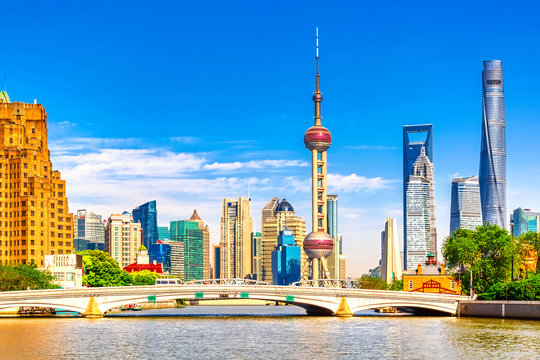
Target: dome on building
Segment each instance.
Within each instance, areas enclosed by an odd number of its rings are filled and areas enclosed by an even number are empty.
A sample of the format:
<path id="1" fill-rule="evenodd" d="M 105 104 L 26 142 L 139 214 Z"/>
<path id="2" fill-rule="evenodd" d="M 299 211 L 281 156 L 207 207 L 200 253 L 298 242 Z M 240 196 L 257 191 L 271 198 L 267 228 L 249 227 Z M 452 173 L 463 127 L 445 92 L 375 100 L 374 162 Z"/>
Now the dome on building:
<path id="1" fill-rule="evenodd" d="M 303 247 L 306 254 L 309 258 L 327 258 L 332 254 L 334 245 L 332 237 L 327 233 L 323 231 L 316 231 L 308 234 L 305 238 L 303 243 Z"/>
<path id="2" fill-rule="evenodd" d="M 6 91 L 0 91 L 0 103 L 9 103 L 11 102 L 9 97 Z"/>
<path id="3" fill-rule="evenodd" d="M 308 129 L 304 135 L 304 139 L 305 147 L 311 150 L 315 149 L 318 151 L 324 151 L 328 149 L 331 145 L 332 141 L 332 137 L 330 131 L 324 127 L 319 125 L 320 126 L 314 126 Z"/>
<path id="4" fill-rule="evenodd" d="M 294 209 L 290 203 L 284 198 L 277 206 L 275 211 L 278 212 L 294 212 Z"/>

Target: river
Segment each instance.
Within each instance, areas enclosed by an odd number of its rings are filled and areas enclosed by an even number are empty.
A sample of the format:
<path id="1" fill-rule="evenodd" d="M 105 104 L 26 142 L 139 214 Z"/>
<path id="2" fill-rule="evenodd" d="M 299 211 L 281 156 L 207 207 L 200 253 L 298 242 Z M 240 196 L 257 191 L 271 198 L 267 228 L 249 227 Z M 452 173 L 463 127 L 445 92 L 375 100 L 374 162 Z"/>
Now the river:
<path id="1" fill-rule="evenodd" d="M 120 314 L 99 319 L 65 318 L 0 318 L 0 359 L 219 359 L 381 359 L 501 359 L 505 358 L 540 359 L 540 322 L 514 320 L 445 317 L 377 316 L 373 313 L 347 318 L 306 316 L 303 309 L 290 306 L 192 306 L 181 309 L 159 309 L 132 313 L 130 318 Z"/>

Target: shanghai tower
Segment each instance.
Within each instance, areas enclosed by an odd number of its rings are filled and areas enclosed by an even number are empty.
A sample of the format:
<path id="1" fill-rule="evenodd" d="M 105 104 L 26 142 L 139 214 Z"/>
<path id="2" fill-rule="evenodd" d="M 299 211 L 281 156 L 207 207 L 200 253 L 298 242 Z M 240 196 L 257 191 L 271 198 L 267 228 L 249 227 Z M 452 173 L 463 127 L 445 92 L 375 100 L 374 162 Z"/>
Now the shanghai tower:
<path id="1" fill-rule="evenodd" d="M 479 179 L 483 223 L 495 224 L 506 229 L 506 132 L 504 98 L 504 86 L 502 70 L 502 62 L 498 60 L 488 60 L 483 62 L 482 83 L 482 128 Z"/>

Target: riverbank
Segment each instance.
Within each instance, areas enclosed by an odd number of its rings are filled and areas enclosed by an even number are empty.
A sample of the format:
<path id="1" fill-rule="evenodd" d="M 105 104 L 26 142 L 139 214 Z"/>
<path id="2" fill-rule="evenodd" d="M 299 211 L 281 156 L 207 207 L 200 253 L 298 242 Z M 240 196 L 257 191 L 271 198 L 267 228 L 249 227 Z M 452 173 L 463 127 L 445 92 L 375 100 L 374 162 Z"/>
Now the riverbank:
<path id="1" fill-rule="evenodd" d="M 540 301 L 488 301 L 466 300 L 460 302 L 458 310 L 458 316 L 469 317 L 479 317 L 502 318 L 517 319 L 540 320 Z"/>

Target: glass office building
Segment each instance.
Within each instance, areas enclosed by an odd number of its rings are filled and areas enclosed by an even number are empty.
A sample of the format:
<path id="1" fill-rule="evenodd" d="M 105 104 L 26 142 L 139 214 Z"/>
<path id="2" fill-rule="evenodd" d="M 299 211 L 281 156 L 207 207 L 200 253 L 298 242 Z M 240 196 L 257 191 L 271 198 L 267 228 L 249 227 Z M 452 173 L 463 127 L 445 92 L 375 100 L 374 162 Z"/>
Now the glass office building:
<path id="1" fill-rule="evenodd" d="M 407 235 L 404 246 L 404 250 L 405 270 L 415 270 L 419 264 L 425 265 L 428 255 L 431 251 L 430 222 L 430 182 L 421 176 L 410 176 L 406 179 L 405 196 L 405 202 L 406 206 L 405 211 L 407 215 L 404 228 Z"/>
<path id="2" fill-rule="evenodd" d="M 540 213 L 531 211 L 530 209 L 526 209 L 518 208 L 513 211 L 510 221 L 513 224 L 514 236 L 520 236 L 530 231 L 536 232 L 540 232 Z"/>
<path id="3" fill-rule="evenodd" d="M 338 232 L 338 195 L 327 195 L 327 224 L 328 234 L 332 236 L 333 239 L 337 238 Z M 340 242 L 339 247 L 334 247 L 335 250 L 339 249 L 339 254 L 342 255 L 342 245 Z"/>
<path id="4" fill-rule="evenodd" d="M 148 249 L 151 244 L 155 244 L 159 239 L 157 221 L 157 216 L 156 201 L 154 200 L 141 205 L 134 209 L 132 213 L 133 217 L 133 221 L 136 223 L 140 223 L 142 228 L 142 242 L 147 249 Z"/>
<path id="5" fill-rule="evenodd" d="M 274 285 L 289 285 L 300 280 L 300 263 L 301 257 L 300 247 L 295 245 L 295 239 L 292 232 L 286 229 L 281 231 L 280 232 L 277 241 L 277 245 L 272 253 L 272 279 Z"/>
<path id="6" fill-rule="evenodd" d="M 450 235 L 459 228 L 473 230 L 477 227 L 482 225 L 482 215 L 478 177 L 472 176 L 474 177 L 462 178 L 456 178 L 452 180 L 451 199 Z"/>
<path id="7" fill-rule="evenodd" d="M 151 244 L 148 250 L 149 260 L 152 262 L 156 261 L 158 264 L 162 264 L 163 270 L 165 272 L 171 272 L 171 246 L 160 242 L 155 244 Z"/>
<path id="8" fill-rule="evenodd" d="M 498 60 L 489 60 L 483 62 L 482 83 L 482 125 L 479 181 L 482 209 L 483 223 L 495 224 L 506 229 L 506 131 L 504 97 L 504 86 L 502 68 L 502 62 Z"/>
<path id="9" fill-rule="evenodd" d="M 170 230 L 171 242 L 183 242 L 184 246 L 184 280 L 203 280 L 203 232 L 199 228 L 199 224 L 195 221 L 183 220 L 181 221 L 170 221 Z"/>
<path id="10" fill-rule="evenodd" d="M 422 243 L 424 243 L 425 230 L 415 230 L 416 226 L 409 226 L 418 220 L 417 213 L 410 215 L 414 218 L 410 222 L 408 219 L 413 208 L 415 212 L 419 211 L 417 208 L 418 203 L 414 204 L 408 204 L 408 198 L 414 200 L 411 193 L 407 194 L 407 189 L 411 190 L 417 188 L 420 181 L 418 178 L 423 178 L 422 186 L 427 188 L 428 192 L 426 202 L 427 209 L 422 209 L 422 212 L 429 211 L 429 217 L 423 224 L 429 228 L 428 240 L 429 242 L 429 250 L 425 252 L 426 260 L 428 252 L 437 253 L 437 239 L 435 205 L 434 182 L 433 151 L 433 126 L 430 124 L 423 125 L 409 125 L 403 126 L 403 199 L 404 235 L 403 233 L 405 258 L 407 258 L 407 253 L 419 255 L 417 246 L 412 244 L 423 238 Z M 409 187 L 408 181 L 412 178 L 416 183 Z M 406 269 L 410 264 L 406 259 L 404 263 Z M 419 231 L 419 233 L 409 234 L 410 231 Z M 423 247 L 421 252 L 425 253 Z M 415 269 L 418 263 L 414 264 Z"/>

